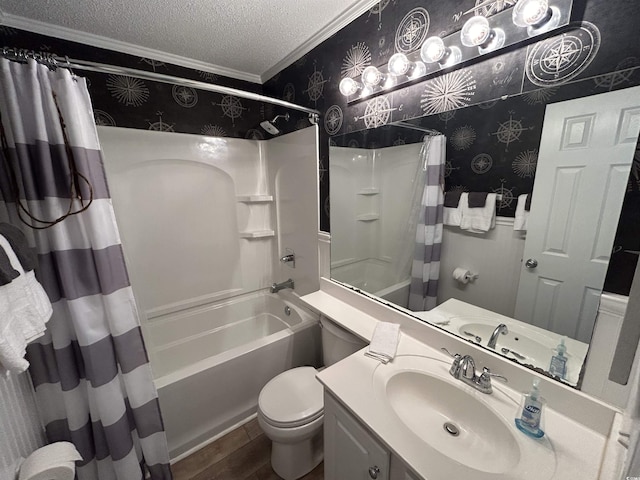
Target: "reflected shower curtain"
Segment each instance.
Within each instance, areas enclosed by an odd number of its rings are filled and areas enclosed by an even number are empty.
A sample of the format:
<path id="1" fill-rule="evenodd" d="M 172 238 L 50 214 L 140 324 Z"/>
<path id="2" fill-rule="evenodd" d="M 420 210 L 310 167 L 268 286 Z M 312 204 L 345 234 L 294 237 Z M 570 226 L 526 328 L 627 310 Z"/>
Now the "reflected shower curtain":
<path id="1" fill-rule="evenodd" d="M 52 71 L 30 59 L 26 65 L 0 59 L 0 111 L 5 140 L 0 161 L 0 220 L 21 227 L 37 250 L 39 262 L 37 274 L 53 305 L 53 313 L 45 336 L 28 346 L 27 353 L 39 411 L 49 441 L 72 441 L 83 457 L 77 469 L 79 479 L 97 479 L 136 480 L 144 478 L 146 468 L 153 480 L 171 479 L 166 439 L 157 396 L 129 281 L 102 162 L 102 157 L 85 80 L 64 69 Z M 75 212 L 80 209 L 80 200 L 70 201 L 71 171 L 76 171 L 92 185 L 92 193 L 83 179 L 75 184 L 83 198 L 93 197 L 90 207 L 82 213 L 68 217 L 50 228 L 34 231 L 19 221 L 17 208 L 21 202 L 34 217 L 55 219 L 67 212 L 70 204 Z M 58 107 L 65 125 L 62 129 Z M 32 220 L 31 224 L 44 225 Z"/>
<path id="2" fill-rule="evenodd" d="M 420 154 L 425 178 L 424 189 L 422 193 L 421 210 L 415 234 L 415 247 L 411 272 L 411 279 L 409 299 L 409 309 L 416 311 L 430 310 L 436 306 L 440 264 L 440 257 L 443 227 L 444 177 L 444 173 L 446 146 L 446 138 L 443 134 L 433 137 L 426 137 Z"/>

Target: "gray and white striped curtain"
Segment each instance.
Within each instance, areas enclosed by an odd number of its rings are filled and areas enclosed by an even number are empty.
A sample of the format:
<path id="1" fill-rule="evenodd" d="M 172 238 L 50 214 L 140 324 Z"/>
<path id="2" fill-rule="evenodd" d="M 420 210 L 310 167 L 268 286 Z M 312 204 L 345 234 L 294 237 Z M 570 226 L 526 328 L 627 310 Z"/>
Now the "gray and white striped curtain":
<path id="1" fill-rule="evenodd" d="M 45 336 L 28 346 L 27 355 L 39 410 L 49 441 L 72 441 L 83 457 L 77 469 L 79 479 L 135 480 L 144 478 L 146 468 L 152 479 L 171 479 L 169 460 L 162 418 L 126 268 L 102 161 L 102 157 L 85 80 L 62 68 L 54 72 L 30 59 L 26 65 L 0 59 L 0 112 L 8 143 L 7 158 L 0 158 L 0 220 L 21 227 L 36 247 L 39 260 L 37 275 L 54 307 Z M 55 219 L 67 210 L 70 181 L 64 139 L 52 91 L 56 94 L 77 168 L 92 184 L 94 200 L 87 211 L 68 218 L 49 229 L 33 231 L 18 221 L 6 160 L 11 163 L 17 175 L 22 201 L 36 217 Z M 81 185 L 84 199 L 90 195 L 88 189 Z"/>
<path id="2" fill-rule="evenodd" d="M 423 311 L 432 309 L 436 306 L 440 264 L 440 258 L 443 228 L 444 176 L 446 145 L 446 137 L 442 135 L 431 137 L 426 137 L 420 153 L 422 164 L 426 170 L 425 186 L 422 197 L 422 212 L 417 226 L 415 238 L 415 248 L 411 273 L 411 279 L 409 299 L 409 308 L 413 311 Z"/>

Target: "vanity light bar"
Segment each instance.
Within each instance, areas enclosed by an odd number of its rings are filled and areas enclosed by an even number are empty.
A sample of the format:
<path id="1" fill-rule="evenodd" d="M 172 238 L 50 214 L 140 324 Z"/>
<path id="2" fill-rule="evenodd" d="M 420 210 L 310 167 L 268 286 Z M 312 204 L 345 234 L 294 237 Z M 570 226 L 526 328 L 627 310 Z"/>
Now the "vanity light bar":
<path id="1" fill-rule="evenodd" d="M 514 6 L 486 18 L 479 15 L 473 16 L 466 21 L 462 29 L 442 38 L 435 36 L 426 39 L 420 49 L 409 54 L 397 53 L 391 56 L 388 63 L 379 67 L 369 66 L 363 72 L 359 80 L 347 77 L 341 80 L 339 88 L 349 104 L 373 97 L 425 79 L 444 70 L 450 70 L 482 56 L 517 44 L 524 43 L 541 35 L 568 25 L 570 20 L 573 0 L 519 0 Z"/>

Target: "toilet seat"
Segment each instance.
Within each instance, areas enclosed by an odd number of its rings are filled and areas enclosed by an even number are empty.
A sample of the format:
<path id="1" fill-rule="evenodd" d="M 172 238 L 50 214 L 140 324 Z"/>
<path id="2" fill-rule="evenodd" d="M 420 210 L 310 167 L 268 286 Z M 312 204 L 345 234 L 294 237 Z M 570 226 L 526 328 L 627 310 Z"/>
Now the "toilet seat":
<path id="1" fill-rule="evenodd" d="M 266 422 L 276 427 L 287 428 L 297 427 L 312 422 L 323 415 L 323 387 L 316 378 L 317 370 L 312 367 L 299 367 L 281 373 L 268 382 L 259 394 L 258 405 L 263 418 Z"/>

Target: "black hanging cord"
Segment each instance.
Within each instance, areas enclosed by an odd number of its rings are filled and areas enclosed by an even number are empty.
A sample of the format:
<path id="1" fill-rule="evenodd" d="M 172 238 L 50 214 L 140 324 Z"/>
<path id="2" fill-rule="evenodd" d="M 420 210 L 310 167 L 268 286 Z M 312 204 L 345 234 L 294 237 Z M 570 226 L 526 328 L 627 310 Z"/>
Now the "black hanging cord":
<path id="1" fill-rule="evenodd" d="M 74 155 L 67 136 L 66 127 L 57 99 L 55 92 L 52 93 L 62 132 L 67 158 L 69 173 L 69 204 L 66 212 L 59 217 L 53 220 L 43 220 L 32 215 L 22 202 L 20 198 L 20 191 L 18 182 L 16 172 L 10 160 L 9 151 L 9 147 L 2 121 L 2 117 L 0 112 L 0 140 L 2 148 L 4 161 L 9 177 L 10 187 L 12 191 L 17 214 L 20 221 L 29 227 L 36 230 L 41 230 L 49 228 L 61 222 L 70 216 L 79 214 L 87 210 L 93 201 L 93 188 L 88 178 L 78 171 Z M 89 188 L 89 196 L 88 203 L 84 205 L 80 186 L 82 180 Z M 79 200 L 81 208 L 79 210 L 73 211 L 74 200 Z M 32 222 L 42 224 L 42 226 L 34 225 L 27 219 L 24 216 L 28 217 Z"/>

